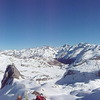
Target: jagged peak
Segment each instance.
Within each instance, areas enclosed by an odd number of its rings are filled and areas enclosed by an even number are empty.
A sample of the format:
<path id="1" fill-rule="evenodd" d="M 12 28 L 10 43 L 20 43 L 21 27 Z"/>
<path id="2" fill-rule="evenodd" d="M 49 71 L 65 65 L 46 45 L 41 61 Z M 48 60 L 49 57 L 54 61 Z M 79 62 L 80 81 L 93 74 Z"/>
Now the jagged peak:
<path id="1" fill-rule="evenodd" d="M 61 61 L 63 61 L 67 63 L 68 61 L 68 64 L 70 60 L 71 63 L 69 64 L 74 63 L 75 64 L 81 62 L 79 63 L 83 63 L 85 60 L 94 59 L 94 57 L 95 57 L 99 58 L 100 54 L 100 45 L 91 44 L 87 43 L 82 43 L 84 42 L 71 46 L 69 47 L 71 48 L 65 47 L 66 45 L 59 51 L 56 57 L 59 59 L 60 57 Z"/>

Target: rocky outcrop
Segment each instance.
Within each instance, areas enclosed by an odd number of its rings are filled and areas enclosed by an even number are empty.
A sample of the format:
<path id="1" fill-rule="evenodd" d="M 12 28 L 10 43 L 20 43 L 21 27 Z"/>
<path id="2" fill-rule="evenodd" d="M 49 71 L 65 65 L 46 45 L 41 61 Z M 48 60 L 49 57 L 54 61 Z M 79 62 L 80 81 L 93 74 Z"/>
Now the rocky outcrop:
<path id="1" fill-rule="evenodd" d="M 19 79 L 19 77 L 22 77 L 23 79 L 23 77 L 13 63 L 12 65 L 8 65 L 5 71 L 3 78 L 1 82 L 1 87 L 2 89 L 5 85 L 12 84 L 14 79 L 15 78 Z"/>

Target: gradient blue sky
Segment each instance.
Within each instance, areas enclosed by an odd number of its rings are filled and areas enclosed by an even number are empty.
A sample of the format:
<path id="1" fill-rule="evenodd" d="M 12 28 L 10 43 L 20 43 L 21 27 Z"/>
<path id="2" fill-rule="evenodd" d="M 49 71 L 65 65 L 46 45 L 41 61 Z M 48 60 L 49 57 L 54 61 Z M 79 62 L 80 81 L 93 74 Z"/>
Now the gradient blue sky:
<path id="1" fill-rule="evenodd" d="M 0 48 L 1 50 L 8 49 L 19 49 L 37 47 L 45 45 L 54 46 L 61 46 L 65 44 L 69 44 L 72 45 L 76 44 L 80 42 L 85 42 L 95 44 L 100 44 L 100 0 L 0 0 Z"/>

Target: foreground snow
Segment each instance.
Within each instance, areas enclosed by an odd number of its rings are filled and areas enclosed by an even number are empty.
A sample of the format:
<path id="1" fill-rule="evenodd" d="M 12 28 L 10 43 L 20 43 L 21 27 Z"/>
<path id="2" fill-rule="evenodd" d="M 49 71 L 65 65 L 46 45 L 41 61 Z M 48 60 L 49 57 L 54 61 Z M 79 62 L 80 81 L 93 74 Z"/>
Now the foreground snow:
<path id="1" fill-rule="evenodd" d="M 25 100 L 25 95 L 27 95 L 29 99 L 30 100 L 31 100 L 36 97 L 32 93 L 33 91 L 37 91 L 41 93 L 43 93 L 47 100 L 100 100 L 97 98 L 100 98 L 100 94 L 99 96 L 100 91 L 99 86 L 100 88 L 100 79 L 89 80 L 88 84 L 87 82 L 86 84 L 84 79 L 84 82 L 80 82 L 82 83 L 76 81 L 74 84 L 67 84 L 67 83 L 62 85 L 56 84 L 57 81 L 61 79 L 66 71 L 66 68 L 69 66 L 62 67 L 62 68 L 57 66 L 51 67 L 38 67 L 40 68 L 32 67 L 24 67 L 18 66 L 18 64 L 16 63 L 17 66 L 16 66 L 22 74 L 23 74 L 25 79 L 18 79 L 20 80 L 15 79 L 13 84 L 7 86 L 1 90 L 0 91 L 0 100 L 12 100 L 16 99 L 18 95 L 19 95 L 23 96 L 23 100 Z M 3 74 L 2 72 L 1 75 L 0 81 L 1 81 Z M 3 72 L 4 72 L 5 69 L 4 68 L 0 70 Z"/>

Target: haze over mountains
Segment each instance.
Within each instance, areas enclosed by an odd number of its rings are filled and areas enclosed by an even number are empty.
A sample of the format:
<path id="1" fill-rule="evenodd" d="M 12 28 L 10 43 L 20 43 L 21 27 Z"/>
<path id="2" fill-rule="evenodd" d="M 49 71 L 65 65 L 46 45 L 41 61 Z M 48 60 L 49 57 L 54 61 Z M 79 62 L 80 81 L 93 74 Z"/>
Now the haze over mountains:
<path id="1" fill-rule="evenodd" d="M 29 100 L 30 100 L 35 97 L 31 94 L 31 91 L 35 91 L 42 92 L 47 98 L 47 100 L 99 100 L 100 96 L 98 94 L 100 91 L 99 86 L 100 88 L 100 45 L 97 45 L 85 43 L 79 43 L 79 44 L 71 46 L 66 44 L 60 47 L 56 48 L 48 46 L 19 50 L 6 50 L 0 51 L 0 81 L 1 81 L 5 70 L 7 65 L 10 64 L 14 63 L 18 70 L 24 75 L 25 79 L 14 80 L 13 85 L 4 87 L 0 92 L 0 100 L 5 98 L 5 100 L 14 100 L 18 94 L 22 94 L 27 93 Z M 23 94 L 23 100 L 25 99 Z M 16 90 L 17 92 L 14 91 Z"/>

